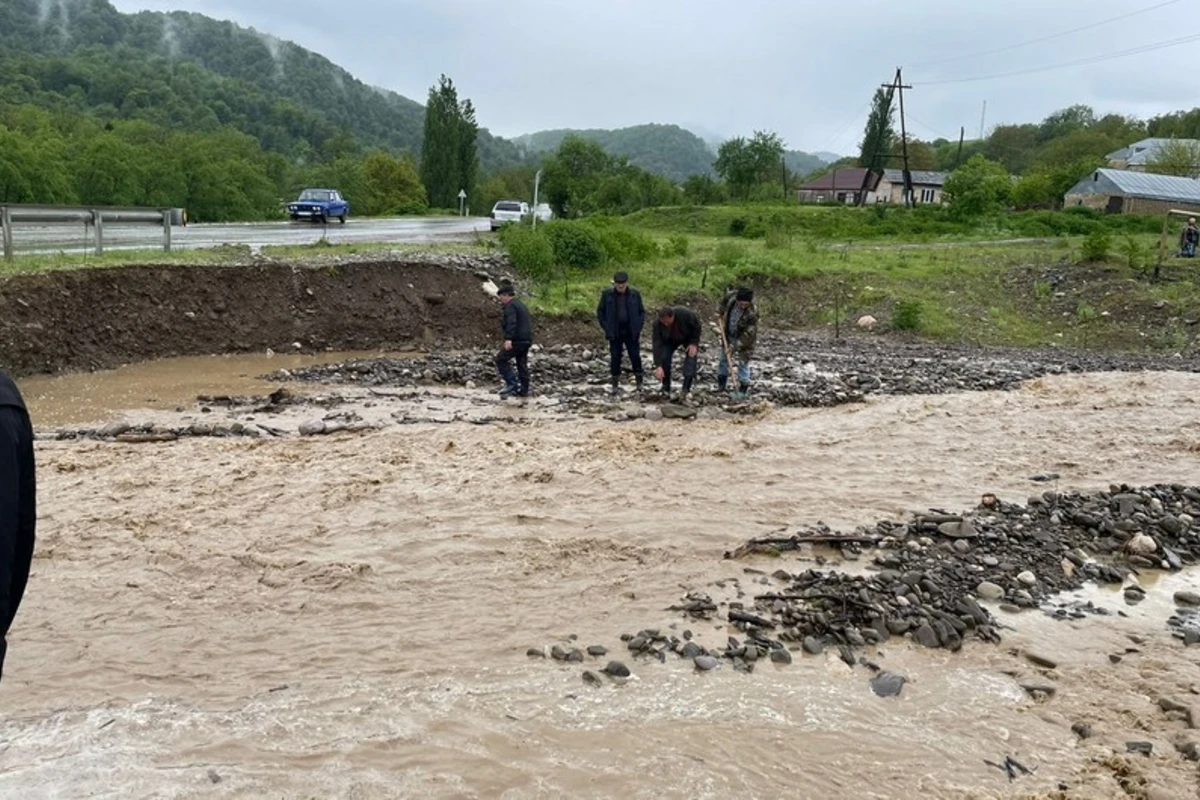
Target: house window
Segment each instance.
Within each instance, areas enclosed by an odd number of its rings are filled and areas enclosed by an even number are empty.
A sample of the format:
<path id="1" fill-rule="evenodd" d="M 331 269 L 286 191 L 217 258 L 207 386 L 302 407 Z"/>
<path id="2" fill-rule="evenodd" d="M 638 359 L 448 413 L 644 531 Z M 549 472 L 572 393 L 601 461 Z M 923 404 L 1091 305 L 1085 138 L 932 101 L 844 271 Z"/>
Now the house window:
<path id="1" fill-rule="evenodd" d="M 935 190 L 931 188 L 923 188 L 920 193 L 920 203 L 930 203 L 934 202 L 935 196 Z"/>

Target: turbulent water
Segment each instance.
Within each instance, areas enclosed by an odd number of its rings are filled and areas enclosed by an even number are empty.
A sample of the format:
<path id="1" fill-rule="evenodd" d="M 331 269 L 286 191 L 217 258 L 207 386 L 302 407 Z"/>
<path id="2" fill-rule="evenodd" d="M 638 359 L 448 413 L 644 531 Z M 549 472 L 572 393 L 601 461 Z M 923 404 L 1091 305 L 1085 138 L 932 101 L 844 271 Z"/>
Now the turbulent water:
<path id="1" fill-rule="evenodd" d="M 1056 622 L 1038 613 L 997 614 L 1010 629 L 999 647 L 972 642 L 959 654 L 915 649 L 898 639 L 870 652 L 872 660 L 911 679 L 899 698 L 878 698 L 868 688 L 869 672 L 847 667 L 832 654 L 761 666 L 751 676 L 724 669 L 696 674 L 687 661 L 635 662 L 617 637 L 647 627 L 691 628 L 702 645 L 741 634 L 715 622 L 697 623 L 666 610 L 690 588 L 730 597 L 735 577 L 749 590 L 748 568 L 801 570 L 811 555 L 724 561 L 722 552 L 754 535 L 818 520 L 843 528 L 931 508 L 973 507 L 984 491 L 1022 502 L 1035 489 L 1026 476 L 1055 471 L 1061 488 L 1105 488 L 1110 482 L 1200 484 L 1200 376 L 1160 373 L 1045 378 L 1015 392 L 890 398 L 828 410 L 786 410 L 739 421 L 547 421 L 526 425 L 416 424 L 371 433 L 259 440 L 186 439 L 171 443 L 39 442 L 41 534 L 27 599 L 11 636 L 4 684 L 0 685 L 0 797 L 1005 797 L 1047 793 L 1065 783 L 1070 797 L 1197 796 L 1196 767 L 1174 753 L 1173 740 L 1186 732 L 1155 705 L 1158 695 L 1186 696 L 1200 690 L 1200 666 L 1164 629 L 1171 591 L 1200 587 L 1200 575 L 1176 575 L 1148 585 L 1151 599 L 1121 617 Z M 128 372 L 27 381 L 36 423 L 43 428 L 185 403 L 198 392 L 257 392 L 261 364 L 217 359 L 136 367 Z M 593 688 L 581 680 L 582 668 L 526 656 L 527 648 L 563 642 L 604 645 L 633 668 L 633 679 Z M 1060 666 L 1047 677 L 1016 653 L 1022 646 L 1055 654 Z M 1038 770 L 1013 782 L 987 762 L 1011 756 Z M 1036 703 L 1018 685 L 1052 679 L 1058 691 Z M 1125 741 L 1155 742 L 1154 756 L 1125 756 Z M 1093 724 L 1094 737 L 1080 741 L 1070 728 L 1078 720 Z M 1093 592 L 1102 605 L 1125 610 L 1120 594 Z"/>

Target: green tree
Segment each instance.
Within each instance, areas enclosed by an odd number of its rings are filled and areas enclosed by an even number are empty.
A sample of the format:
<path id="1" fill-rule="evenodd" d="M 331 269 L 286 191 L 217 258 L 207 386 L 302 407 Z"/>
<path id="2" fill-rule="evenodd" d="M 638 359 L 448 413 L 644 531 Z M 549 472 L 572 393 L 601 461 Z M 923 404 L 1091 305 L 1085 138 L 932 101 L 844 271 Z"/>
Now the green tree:
<path id="1" fill-rule="evenodd" d="M 1039 126 L 1038 137 L 1039 141 L 1044 142 L 1078 131 L 1086 130 L 1094 125 L 1096 121 L 1094 110 L 1090 106 L 1082 104 L 1077 104 L 1057 111 L 1047 116 Z"/>
<path id="2" fill-rule="evenodd" d="M 893 102 L 894 90 L 890 88 L 878 88 L 874 95 L 860 148 L 858 166 L 878 172 L 886 166 L 887 154 L 892 152 L 896 137 Z"/>
<path id="3" fill-rule="evenodd" d="M 701 175 L 692 175 L 685 180 L 682 189 L 683 193 L 688 202 L 697 205 L 710 205 L 725 201 L 729 197 L 724 185 L 716 181 L 709 175 L 703 174 Z"/>
<path id="4" fill-rule="evenodd" d="M 1015 174 L 1022 173 L 1032 165 L 1038 143 L 1039 129 L 1037 125 L 1031 124 L 997 125 L 987 138 L 983 153 L 989 159 L 1001 163 L 1011 172 Z"/>
<path id="5" fill-rule="evenodd" d="M 473 106 L 468 99 L 460 103 L 456 89 L 448 76 L 442 75 L 437 85 L 430 88 L 426 108 L 423 148 L 420 171 L 421 181 L 425 187 L 430 205 L 439 208 L 457 208 L 459 190 L 473 192 L 478 163 L 477 137 L 478 129 Z"/>
<path id="6" fill-rule="evenodd" d="M 409 158 L 398 158 L 382 152 L 377 152 L 367 156 L 362 165 L 362 194 L 358 201 L 358 207 L 363 215 L 422 214 L 429 209 L 424 187 L 421 183 L 415 166 Z"/>
<path id="7" fill-rule="evenodd" d="M 1147 164 L 1147 171 L 1152 173 L 1193 178 L 1200 178 L 1200 141 L 1173 139 L 1162 144 Z"/>
<path id="8" fill-rule="evenodd" d="M 554 212 L 560 218 L 579 217 L 594 210 L 594 195 L 601 181 L 612 168 L 612 160 L 598 143 L 576 136 L 567 136 L 546 163 L 544 174 L 546 197 Z"/>
<path id="9" fill-rule="evenodd" d="M 948 176 L 944 188 L 952 215 L 962 219 L 976 217 L 1001 210 L 1008 204 L 1012 191 L 1012 182 L 1008 172 L 1001 164 L 988 160 L 981 155 L 975 155 Z"/>
<path id="10" fill-rule="evenodd" d="M 779 186 L 785 144 L 776 133 L 765 131 L 756 131 L 751 138 L 737 137 L 723 142 L 719 147 L 714 169 L 726 181 L 731 197 L 748 199 L 756 189 L 765 183 L 774 186 Z"/>

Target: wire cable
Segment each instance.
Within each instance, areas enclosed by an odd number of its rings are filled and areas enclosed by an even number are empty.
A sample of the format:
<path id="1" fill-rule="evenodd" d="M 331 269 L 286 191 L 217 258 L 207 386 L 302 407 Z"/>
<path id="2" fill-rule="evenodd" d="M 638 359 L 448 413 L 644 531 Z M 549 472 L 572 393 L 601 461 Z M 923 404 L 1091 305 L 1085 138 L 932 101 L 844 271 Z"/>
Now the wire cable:
<path id="1" fill-rule="evenodd" d="M 1039 67 L 971 77 L 924 81 L 913 80 L 913 85 L 928 86 L 974 82 L 1034 74 L 1112 60 L 1182 45 L 1200 40 L 1200 32 L 1176 39 L 1148 44 L 1124 50 Z"/>
<path id="2" fill-rule="evenodd" d="M 1156 5 L 1057 33 L 994 49 L 968 54 L 918 62 L 908 65 L 912 68 L 916 68 L 993 55 L 1048 41 L 1106 25 L 1135 16 L 1151 12 L 1180 2 L 1180 0 L 1167 0 Z"/>

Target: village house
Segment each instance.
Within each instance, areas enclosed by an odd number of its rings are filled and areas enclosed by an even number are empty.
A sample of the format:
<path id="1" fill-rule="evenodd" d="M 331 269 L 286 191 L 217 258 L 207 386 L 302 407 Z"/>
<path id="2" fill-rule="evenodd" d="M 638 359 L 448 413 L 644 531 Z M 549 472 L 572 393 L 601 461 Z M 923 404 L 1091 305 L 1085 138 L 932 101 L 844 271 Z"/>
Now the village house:
<path id="1" fill-rule="evenodd" d="M 1110 168 L 1138 172 L 1146 172 L 1148 167 L 1156 160 L 1162 147 L 1171 142 L 1175 141 L 1193 147 L 1200 147 L 1200 140 L 1192 139 L 1146 138 L 1106 155 Z"/>
<path id="2" fill-rule="evenodd" d="M 797 196 L 800 202 L 809 203 L 836 203 L 850 205 L 870 204 L 876 202 L 876 190 L 880 181 L 879 173 L 871 172 L 864 168 L 855 167 L 837 168 L 798 187 Z"/>
<path id="3" fill-rule="evenodd" d="M 1064 197 L 1064 207 L 1085 206 L 1109 213 L 1162 213 L 1171 209 L 1200 212 L 1200 181 L 1190 178 L 1114 169 L 1101 168 L 1090 173 L 1071 188 Z"/>
<path id="4" fill-rule="evenodd" d="M 938 171 L 910 170 L 913 193 L 913 204 L 943 204 L 943 187 L 948 173 Z M 905 204 L 903 169 L 885 169 L 876 191 L 876 202 Z"/>

